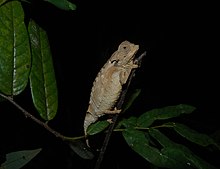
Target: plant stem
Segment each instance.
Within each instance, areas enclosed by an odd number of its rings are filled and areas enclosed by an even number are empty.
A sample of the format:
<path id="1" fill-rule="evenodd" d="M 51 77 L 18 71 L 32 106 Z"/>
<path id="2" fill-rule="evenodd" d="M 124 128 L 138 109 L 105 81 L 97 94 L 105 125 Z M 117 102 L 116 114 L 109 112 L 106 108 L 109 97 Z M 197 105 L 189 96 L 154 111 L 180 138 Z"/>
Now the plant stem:
<path id="1" fill-rule="evenodd" d="M 74 137 L 68 137 L 61 134 L 53 129 L 44 122 L 33 116 L 33 115 L 23 108 L 18 104 L 9 96 L 3 95 L 5 94 L 0 93 L 0 96 L 7 100 L 11 103 L 17 108 L 21 111 L 22 111 L 26 118 L 27 117 L 29 118 L 38 124 L 43 127 L 47 130 L 53 134 L 57 137 L 63 139 L 61 140 L 67 141 L 69 140 L 70 141 L 84 138 L 84 136 Z"/>

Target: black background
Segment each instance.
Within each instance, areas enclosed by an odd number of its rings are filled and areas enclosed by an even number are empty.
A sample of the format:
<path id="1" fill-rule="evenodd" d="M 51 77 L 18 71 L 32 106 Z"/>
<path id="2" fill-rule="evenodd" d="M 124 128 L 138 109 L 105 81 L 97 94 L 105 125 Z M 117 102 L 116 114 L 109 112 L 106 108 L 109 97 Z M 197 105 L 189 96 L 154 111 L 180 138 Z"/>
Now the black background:
<path id="1" fill-rule="evenodd" d="M 142 67 L 137 71 L 131 87 L 143 90 L 126 116 L 138 116 L 149 109 L 178 104 L 187 104 L 197 107 L 196 111 L 188 117 L 184 119 L 184 123 L 197 130 L 210 135 L 219 129 L 218 121 L 219 89 L 219 66 L 218 57 L 219 31 L 216 4 L 177 2 L 163 3 L 147 1 L 126 1 L 113 0 L 109 1 L 73 1 L 77 6 L 76 11 L 63 11 L 46 2 L 33 1 L 31 6 L 25 5 L 25 12 L 47 31 L 51 47 L 59 92 L 59 107 L 57 116 L 48 124 L 64 135 L 78 136 L 83 134 L 83 122 L 89 99 L 90 90 L 96 74 L 122 41 L 127 40 L 140 46 L 139 54 L 147 50 L 147 55 L 143 60 Z M 3 154 L 12 151 L 42 147 L 43 150 L 40 155 L 24 168 L 81 168 L 90 169 L 96 160 L 86 160 L 82 159 L 72 152 L 69 147 L 50 133 L 29 119 L 25 118 L 19 111 L 8 103 L 3 103 L 0 110 L 1 128 L 1 150 Z M 128 147 L 121 136 L 113 134 L 103 162 L 103 168 L 129 168 L 139 165 L 141 169 L 148 167 L 148 163 Z M 29 88 L 16 99 L 25 108 L 38 116 L 32 105 Z M 198 154 L 211 163 L 220 166 L 217 155 L 206 154 L 201 150 L 195 148 Z M 93 144 L 99 145 L 101 141 Z"/>

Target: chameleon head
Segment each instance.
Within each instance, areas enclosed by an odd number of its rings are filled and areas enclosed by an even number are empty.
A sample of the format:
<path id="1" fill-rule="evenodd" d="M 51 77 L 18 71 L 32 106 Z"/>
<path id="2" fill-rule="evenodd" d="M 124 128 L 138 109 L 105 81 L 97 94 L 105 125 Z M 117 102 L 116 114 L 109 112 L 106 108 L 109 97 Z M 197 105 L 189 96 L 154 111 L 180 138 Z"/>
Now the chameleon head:
<path id="1" fill-rule="evenodd" d="M 110 59 L 110 62 L 114 62 L 115 61 L 117 65 L 124 65 L 128 63 L 129 63 L 134 60 L 135 55 L 139 49 L 139 45 L 136 45 L 128 41 L 123 41 L 119 46 L 117 51 L 115 51 Z"/>

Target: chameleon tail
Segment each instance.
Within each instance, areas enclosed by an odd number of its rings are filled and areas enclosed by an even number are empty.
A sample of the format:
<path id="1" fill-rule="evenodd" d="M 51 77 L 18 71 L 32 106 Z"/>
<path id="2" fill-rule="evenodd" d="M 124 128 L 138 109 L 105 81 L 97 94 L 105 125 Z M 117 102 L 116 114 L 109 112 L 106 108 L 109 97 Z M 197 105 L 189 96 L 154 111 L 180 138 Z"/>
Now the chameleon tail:
<path id="1" fill-rule="evenodd" d="M 90 125 L 98 120 L 98 116 L 93 116 L 91 113 L 87 112 L 85 117 L 84 124 L 84 132 L 86 137 L 87 137 L 87 129 L 89 126 Z M 89 147 L 88 143 L 88 139 L 86 138 L 86 142 Z"/>

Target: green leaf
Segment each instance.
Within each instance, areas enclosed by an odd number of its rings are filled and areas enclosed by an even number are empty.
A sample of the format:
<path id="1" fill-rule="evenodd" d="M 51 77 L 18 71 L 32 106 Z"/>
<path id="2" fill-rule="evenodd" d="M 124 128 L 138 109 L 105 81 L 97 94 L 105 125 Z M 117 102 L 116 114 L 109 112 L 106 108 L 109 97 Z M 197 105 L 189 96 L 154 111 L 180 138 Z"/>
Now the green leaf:
<path id="1" fill-rule="evenodd" d="M 0 8 L 1 6 L 1 5 L 5 3 L 7 0 L 0 0 Z"/>
<path id="2" fill-rule="evenodd" d="M 29 73 L 30 73 L 31 58 L 29 42 L 27 30 L 24 21 L 24 12 L 20 2 L 16 1 L 10 1 L 0 7 L 0 91 L 7 95 L 17 95 L 21 93 L 25 88 L 27 86 Z"/>
<path id="3" fill-rule="evenodd" d="M 135 127 L 137 122 L 137 118 L 135 117 L 129 117 L 131 118 L 121 120 L 117 126 L 116 128 L 120 128 L 118 127 L 123 126 L 127 128 L 134 127 Z"/>
<path id="4" fill-rule="evenodd" d="M 8 153 L 6 156 L 6 161 L 1 165 L 0 169 L 19 169 L 23 167 L 25 165 L 37 155 L 42 149 L 40 147 L 39 149 L 31 150 L 26 150 L 14 152 Z"/>
<path id="5" fill-rule="evenodd" d="M 125 129 L 127 130 L 123 131 L 123 135 L 126 141 L 131 148 L 145 159 L 151 163 L 158 167 L 161 167 L 173 169 L 188 169 L 184 167 L 186 166 L 185 165 L 181 165 L 181 162 L 177 161 L 174 159 L 170 158 L 166 155 L 160 152 L 160 150 L 154 147 L 149 145 L 149 139 L 148 141 L 146 136 L 145 138 L 145 134 L 144 132 L 131 129 Z"/>
<path id="6" fill-rule="evenodd" d="M 87 145 L 80 140 L 75 140 L 73 141 L 69 141 L 68 143 L 71 149 L 78 155 L 82 158 L 85 159 L 93 159 L 94 157 L 94 155 L 91 151 Z"/>
<path id="7" fill-rule="evenodd" d="M 189 157 L 192 157 L 191 153 L 189 153 L 186 151 L 180 149 L 176 147 L 166 147 L 162 149 L 161 152 L 168 157 L 174 159 L 176 161 L 175 165 L 177 165 L 173 168 L 178 168 L 181 164 L 181 168 L 186 168 L 184 169 L 190 168 L 188 169 L 196 168 L 196 167 L 192 162 L 191 164 L 191 159 L 190 161 Z"/>
<path id="8" fill-rule="evenodd" d="M 184 166 L 186 168 L 195 169 L 193 168 L 202 169 L 217 169 L 217 168 L 209 164 L 202 159 L 197 156 L 191 152 L 188 148 L 181 146 L 183 147 L 172 146 L 174 147 L 167 147 L 163 148 L 161 152 L 166 155 L 170 158 L 176 159 L 175 160 L 180 162 L 180 164 Z"/>
<path id="9" fill-rule="evenodd" d="M 191 160 L 188 158 L 192 156 L 188 151 L 185 151 L 176 147 L 166 147 L 162 149 L 161 152 L 168 157 L 173 159 L 177 162 L 175 164 L 176 166 L 174 167 L 178 168 L 181 164 L 181 167 L 186 168 L 191 168 L 189 169 L 196 168 L 196 167 L 192 162 L 191 164 Z"/>
<path id="10" fill-rule="evenodd" d="M 152 109 L 152 110 L 146 112 L 139 117 L 137 121 L 137 125 L 141 127 L 145 127 L 145 128 L 150 126 L 155 120 L 163 120 L 176 117 L 182 114 L 188 114 L 195 110 L 195 107 L 189 105 L 183 104 L 179 104 L 179 105 L 163 107 L 163 108 Z"/>
<path id="11" fill-rule="evenodd" d="M 33 102 L 41 117 L 45 120 L 50 120 L 54 118 L 57 112 L 58 104 L 58 94 L 55 75 L 51 53 L 49 44 L 46 32 L 40 27 L 32 20 L 29 23 L 29 31 L 31 44 L 32 56 L 32 67 L 30 77 L 30 84 Z"/>
<path id="12" fill-rule="evenodd" d="M 104 130 L 108 127 L 110 123 L 106 120 L 102 120 L 104 121 L 99 121 L 90 125 L 87 130 L 87 134 L 90 135 L 94 135 L 98 133 L 99 133 Z"/>
<path id="13" fill-rule="evenodd" d="M 133 147 L 134 146 L 139 143 L 144 144 L 149 144 L 149 140 L 148 140 L 146 136 L 145 138 L 145 134 L 144 132 L 133 129 L 129 128 L 131 129 L 126 129 L 122 132 L 123 136 L 125 139 L 128 145 L 131 146 L 132 149 Z M 155 151 L 157 151 L 156 148 Z"/>
<path id="14" fill-rule="evenodd" d="M 158 130 L 156 129 L 150 128 L 149 130 L 149 134 L 154 138 L 164 147 L 172 147 L 174 144 L 174 142 L 173 142 L 167 137 Z"/>
<path id="15" fill-rule="evenodd" d="M 200 133 L 182 124 L 176 123 L 175 124 L 173 128 L 176 132 L 182 136 L 190 141 L 199 145 L 204 146 L 215 145 L 219 150 L 220 148 L 220 147 L 212 138 L 205 134 Z"/>
<path id="16" fill-rule="evenodd" d="M 149 134 L 161 144 L 163 148 L 162 147 L 161 153 L 168 157 L 168 158 L 172 159 L 176 161 L 175 167 L 177 167 L 180 165 L 185 167 L 183 168 L 189 168 L 189 167 L 201 169 L 215 169 L 215 167 L 209 164 L 202 159 L 200 158 L 196 155 L 189 149 L 183 145 L 175 143 L 172 141 L 158 130 L 156 129 L 151 129 L 153 128 L 149 129 Z"/>
<path id="17" fill-rule="evenodd" d="M 76 10 L 76 5 L 66 0 L 44 0 L 46 1 L 63 10 Z"/>

